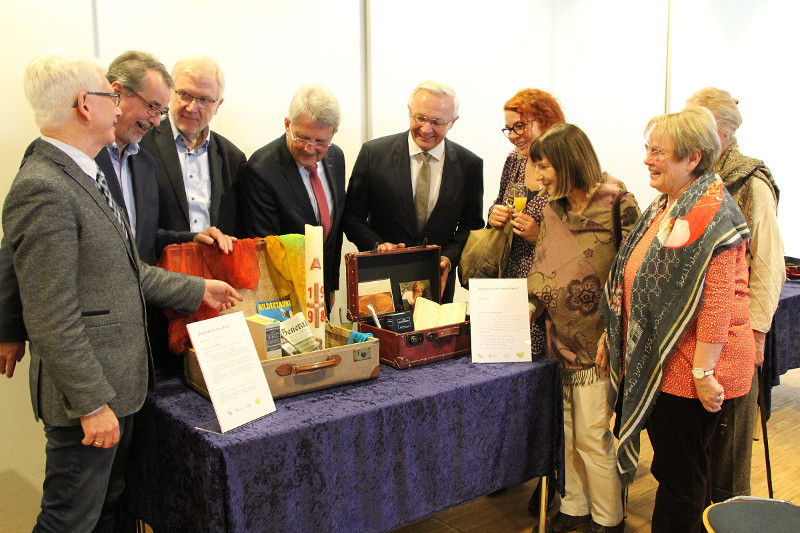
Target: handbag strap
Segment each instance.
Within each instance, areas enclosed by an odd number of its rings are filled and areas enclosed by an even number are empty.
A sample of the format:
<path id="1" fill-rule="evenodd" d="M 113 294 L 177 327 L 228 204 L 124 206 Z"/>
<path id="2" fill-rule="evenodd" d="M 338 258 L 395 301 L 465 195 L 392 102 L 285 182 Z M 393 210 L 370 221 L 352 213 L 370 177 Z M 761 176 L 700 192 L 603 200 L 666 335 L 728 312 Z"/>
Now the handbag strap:
<path id="1" fill-rule="evenodd" d="M 618 251 L 622 240 L 621 211 L 621 204 L 623 196 L 628 193 L 622 189 L 615 197 L 612 204 L 612 230 L 615 247 Z"/>

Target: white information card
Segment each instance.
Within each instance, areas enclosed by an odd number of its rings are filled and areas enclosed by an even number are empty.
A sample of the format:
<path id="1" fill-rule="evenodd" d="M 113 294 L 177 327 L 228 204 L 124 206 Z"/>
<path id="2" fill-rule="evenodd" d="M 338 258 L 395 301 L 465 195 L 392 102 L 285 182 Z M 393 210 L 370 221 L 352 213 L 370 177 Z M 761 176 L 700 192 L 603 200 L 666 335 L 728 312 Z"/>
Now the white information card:
<path id="1" fill-rule="evenodd" d="M 237 312 L 189 324 L 187 328 L 221 429 L 223 433 L 274 412 L 276 408 L 243 314 Z"/>
<path id="2" fill-rule="evenodd" d="M 518 362 L 532 360 L 529 323 L 529 311 L 526 279 L 474 279 L 469 280 L 469 297 L 472 363 Z"/>

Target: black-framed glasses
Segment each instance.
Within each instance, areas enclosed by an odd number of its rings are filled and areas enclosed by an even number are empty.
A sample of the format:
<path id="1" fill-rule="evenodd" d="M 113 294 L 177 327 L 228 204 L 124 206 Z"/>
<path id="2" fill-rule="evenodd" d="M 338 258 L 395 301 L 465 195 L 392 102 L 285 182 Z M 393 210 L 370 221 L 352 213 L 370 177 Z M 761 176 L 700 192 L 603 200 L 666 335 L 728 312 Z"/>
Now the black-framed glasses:
<path id="1" fill-rule="evenodd" d="M 332 139 L 326 142 L 322 141 L 315 141 L 313 142 L 308 139 L 297 137 L 294 135 L 291 123 L 289 127 L 291 137 L 293 141 L 301 144 L 305 147 L 310 147 L 315 150 L 320 149 L 327 149 L 332 143 Z"/>
<path id="2" fill-rule="evenodd" d="M 414 119 L 415 123 L 423 127 L 427 123 L 429 123 L 435 127 L 442 127 L 447 125 L 453 122 L 456 117 L 454 117 L 448 121 L 444 121 L 440 119 L 430 119 L 424 115 L 418 114 L 410 114 L 409 116 Z"/>
<path id="3" fill-rule="evenodd" d="M 507 137 L 509 137 L 512 130 L 516 135 L 523 135 L 528 124 L 537 121 L 535 120 L 529 120 L 527 121 L 519 121 L 514 124 L 510 127 L 505 127 L 501 130 L 503 134 Z"/>
<path id="4" fill-rule="evenodd" d="M 212 105 L 218 101 L 218 99 L 216 99 L 204 96 L 195 96 L 183 90 L 174 90 L 179 100 L 185 104 L 189 104 L 193 101 L 195 101 L 198 107 L 204 109 Z"/>
<path id="5" fill-rule="evenodd" d="M 136 91 L 130 91 L 135 95 L 143 102 L 147 105 L 148 108 L 146 112 L 149 116 L 156 118 L 157 117 L 166 117 L 169 112 L 169 106 L 162 110 L 155 105 L 150 102 Z"/>
<path id="6" fill-rule="evenodd" d="M 671 153 L 663 151 L 658 148 L 649 145 L 649 144 L 645 143 L 644 146 L 646 155 L 653 159 L 654 161 L 658 161 L 662 159 L 671 155 Z"/>
<path id="7" fill-rule="evenodd" d="M 119 106 L 121 99 L 121 95 L 117 93 L 111 92 L 86 91 L 86 94 L 91 95 L 104 96 L 110 98 L 115 107 Z M 73 103 L 72 108 L 77 107 L 77 100 Z"/>

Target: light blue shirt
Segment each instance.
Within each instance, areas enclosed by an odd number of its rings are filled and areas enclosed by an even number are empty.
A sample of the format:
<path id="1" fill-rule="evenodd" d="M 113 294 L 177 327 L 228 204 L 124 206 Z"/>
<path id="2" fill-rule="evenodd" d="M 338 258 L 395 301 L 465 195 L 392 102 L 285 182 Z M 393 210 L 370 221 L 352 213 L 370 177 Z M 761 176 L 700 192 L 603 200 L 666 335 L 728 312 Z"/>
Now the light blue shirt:
<path id="1" fill-rule="evenodd" d="M 108 150 L 112 164 L 115 170 L 122 193 L 132 233 L 135 238 L 136 232 L 136 210 L 135 197 L 133 191 L 132 177 L 129 166 L 128 157 L 139 153 L 139 147 L 137 143 L 129 143 L 121 153 L 115 141 L 106 147 Z"/>
<path id="2" fill-rule="evenodd" d="M 302 181 L 305 187 L 311 203 L 317 221 L 321 223 L 319 213 L 319 209 L 310 179 L 309 171 L 305 167 L 298 164 L 298 168 L 301 176 Z M 324 165 L 320 162 L 316 163 L 318 175 L 322 184 L 328 207 L 330 219 L 333 220 L 333 203 L 330 188 L 324 169 Z"/>
<path id="3" fill-rule="evenodd" d="M 190 150 L 184 137 L 171 121 L 170 122 L 183 175 L 183 180 L 189 211 L 190 231 L 195 232 L 203 231 L 211 226 L 210 216 L 211 192 L 211 183 L 208 153 L 210 130 L 207 131 L 206 138 L 204 142 L 194 150 Z"/>

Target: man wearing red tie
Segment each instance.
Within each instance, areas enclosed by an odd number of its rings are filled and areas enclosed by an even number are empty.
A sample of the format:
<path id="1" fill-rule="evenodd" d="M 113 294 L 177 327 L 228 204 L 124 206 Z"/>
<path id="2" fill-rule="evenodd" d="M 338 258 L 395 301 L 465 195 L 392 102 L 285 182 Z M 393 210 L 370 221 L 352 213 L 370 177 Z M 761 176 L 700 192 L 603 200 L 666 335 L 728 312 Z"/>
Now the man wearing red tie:
<path id="1" fill-rule="evenodd" d="M 333 304 L 334 291 L 338 289 L 342 241 L 340 225 L 345 196 L 345 163 L 342 149 L 331 143 L 341 121 L 341 111 L 337 100 L 329 90 L 320 84 L 302 86 L 291 100 L 288 116 L 284 119 L 285 134 L 255 152 L 244 167 L 236 192 L 241 225 L 241 235 L 245 237 L 260 237 L 293 233 L 304 234 L 304 224 L 322 225 L 324 238 L 324 280 L 328 310 Z"/>

